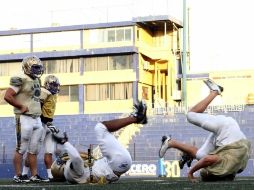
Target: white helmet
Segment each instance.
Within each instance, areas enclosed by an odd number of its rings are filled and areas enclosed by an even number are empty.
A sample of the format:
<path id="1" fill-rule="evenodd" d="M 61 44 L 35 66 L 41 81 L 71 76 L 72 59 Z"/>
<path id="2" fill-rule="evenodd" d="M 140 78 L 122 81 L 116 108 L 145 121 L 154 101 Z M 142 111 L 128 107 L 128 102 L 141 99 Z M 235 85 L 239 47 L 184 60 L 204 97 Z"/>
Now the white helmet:
<path id="1" fill-rule="evenodd" d="M 59 93 L 60 89 L 60 83 L 57 77 L 53 75 L 48 75 L 45 79 L 44 83 L 44 87 L 54 95 L 55 94 Z"/>
<path id="2" fill-rule="evenodd" d="M 24 58 L 22 62 L 22 68 L 24 72 L 24 73 L 33 78 L 40 78 L 44 71 L 42 62 L 41 61 L 38 57 L 34 56 L 28 56 Z"/>

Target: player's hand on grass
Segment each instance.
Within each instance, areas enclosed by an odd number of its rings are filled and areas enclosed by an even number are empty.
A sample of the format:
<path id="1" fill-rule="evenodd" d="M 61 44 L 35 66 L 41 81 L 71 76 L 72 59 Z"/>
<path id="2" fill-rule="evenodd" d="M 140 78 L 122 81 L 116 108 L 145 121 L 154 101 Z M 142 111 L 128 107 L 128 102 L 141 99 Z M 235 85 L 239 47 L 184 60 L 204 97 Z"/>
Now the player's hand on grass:
<path id="1" fill-rule="evenodd" d="M 193 173 L 188 173 L 188 179 L 193 183 L 195 183 L 199 182 L 198 179 L 193 176 Z"/>

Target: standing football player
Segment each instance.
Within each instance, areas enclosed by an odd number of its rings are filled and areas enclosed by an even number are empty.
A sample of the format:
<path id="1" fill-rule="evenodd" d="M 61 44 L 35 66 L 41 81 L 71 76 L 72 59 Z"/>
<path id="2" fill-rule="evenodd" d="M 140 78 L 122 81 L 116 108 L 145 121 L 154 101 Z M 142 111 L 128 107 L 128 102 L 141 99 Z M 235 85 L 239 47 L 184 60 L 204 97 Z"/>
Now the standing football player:
<path id="1" fill-rule="evenodd" d="M 41 92 L 39 79 L 43 73 L 43 65 L 41 61 L 38 57 L 34 56 L 28 56 L 23 59 L 22 63 L 22 67 L 23 73 L 19 75 L 11 77 L 10 82 L 10 86 L 7 90 L 4 97 L 5 101 L 14 107 L 14 111 L 16 122 L 16 150 L 14 156 L 13 162 L 15 170 L 15 175 L 13 179 L 16 183 L 23 182 L 21 172 L 23 154 L 27 152 L 28 159 L 30 163 L 30 168 L 32 177 L 29 179 L 32 181 L 36 181 L 40 179 L 40 177 L 37 172 L 37 155 L 39 151 L 42 140 L 43 132 L 43 128 L 40 117 L 41 113 L 40 96 Z"/>
<path id="2" fill-rule="evenodd" d="M 44 162 L 46 167 L 47 173 L 47 179 L 40 179 L 44 182 L 46 182 L 53 181 L 53 177 L 51 171 L 51 166 L 53 162 L 53 154 L 55 153 L 56 147 L 56 143 L 54 139 L 53 141 L 52 133 L 57 133 L 60 131 L 52 124 L 55 111 L 56 108 L 57 96 L 60 90 L 60 84 L 59 80 L 56 76 L 52 75 L 47 75 L 49 76 L 46 76 L 44 81 L 44 85 L 41 89 L 41 95 L 40 97 L 42 108 L 41 120 L 44 128 L 43 139 L 44 151 L 45 149 L 44 158 Z M 23 179 L 29 179 L 28 175 L 29 167 L 29 163 L 27 159 L 26 159 L 22 174 Z"/>

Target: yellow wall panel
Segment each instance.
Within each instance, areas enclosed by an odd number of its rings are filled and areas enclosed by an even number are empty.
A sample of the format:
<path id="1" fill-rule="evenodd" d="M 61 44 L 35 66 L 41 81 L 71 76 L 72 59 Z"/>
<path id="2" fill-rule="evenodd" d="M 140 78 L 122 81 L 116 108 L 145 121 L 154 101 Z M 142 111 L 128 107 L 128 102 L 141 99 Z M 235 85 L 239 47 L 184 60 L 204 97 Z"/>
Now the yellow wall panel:
<path id="1" fill-rule="evenodd" d="M 105 71 L 89 72 L 85 72 L 83 76 L 82 81 L 84 81 L 85 84 L 106 83 L 115 82 L 113 83 L 122 82 L 136 81 L 136 76 L 135 72 L 131 69 L 128 70 L 121 70 Z"/>
<path id="2" fill-rule="evenodd" d="M 13 109 L 13 107 L 11 105 L 7 104 L 5 105 L 0 105 L 0 117 L 7 117 L 14 116 Z"/>
<path id="3" fill-rule="evenodd" d="M 10 80 L 10 76 L 0 76 L 0 89 L 5 89 L 9 87 Z"/>
<path id="4" fill-rule="evenodd" d="M 57 102 L 56 111 L 55 110 L 55 115 L 66 115 L 79 114 L 79 102 Z"/>
<path id="5" fill-rule="evenodd" d="M 85 114 L 105 113 L 128 113 L 132 111 L 133 100 L 131 99 L 127 100 L 119 100 L 101 101 L 86 101 L 84 105 L 85 107 Z"/>

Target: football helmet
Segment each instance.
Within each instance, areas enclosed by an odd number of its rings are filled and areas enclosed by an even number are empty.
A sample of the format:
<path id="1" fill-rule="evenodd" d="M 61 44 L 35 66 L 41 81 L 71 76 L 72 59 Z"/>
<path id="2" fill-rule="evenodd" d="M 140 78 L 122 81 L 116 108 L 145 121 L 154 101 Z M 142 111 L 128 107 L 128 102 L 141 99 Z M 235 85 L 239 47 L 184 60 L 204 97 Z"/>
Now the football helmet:
<path id="1" fill-rule="evenodd" d="M 44 87 L 50 92 L 52 93 L 50 94 L 54 94 L 52 95 L 59 93 L 60 89 L 60 83 L 57 77 L 53 75 L 48 75 L 45 79 L 44 83 Z"/>
<path id="2" fill-rule="evenodd" d="M 54 181 L 66 181 L 64 174 L 64 168 L 66 164 L 66 161 L 58 157 L 53 163 L 51 166 L 51 170 L 53 177 Z"/>
<path id="3" fill-rule="evenodd" d="M 37 57 L 33 55 L 34 56 L 29 56 L 25 57 L 22 61 L 22 68 L 25 74 L 33 78 L 33 79 L 38 78 L 40 78 L 44 71 L 43 65 L 40 59 Z"/>

